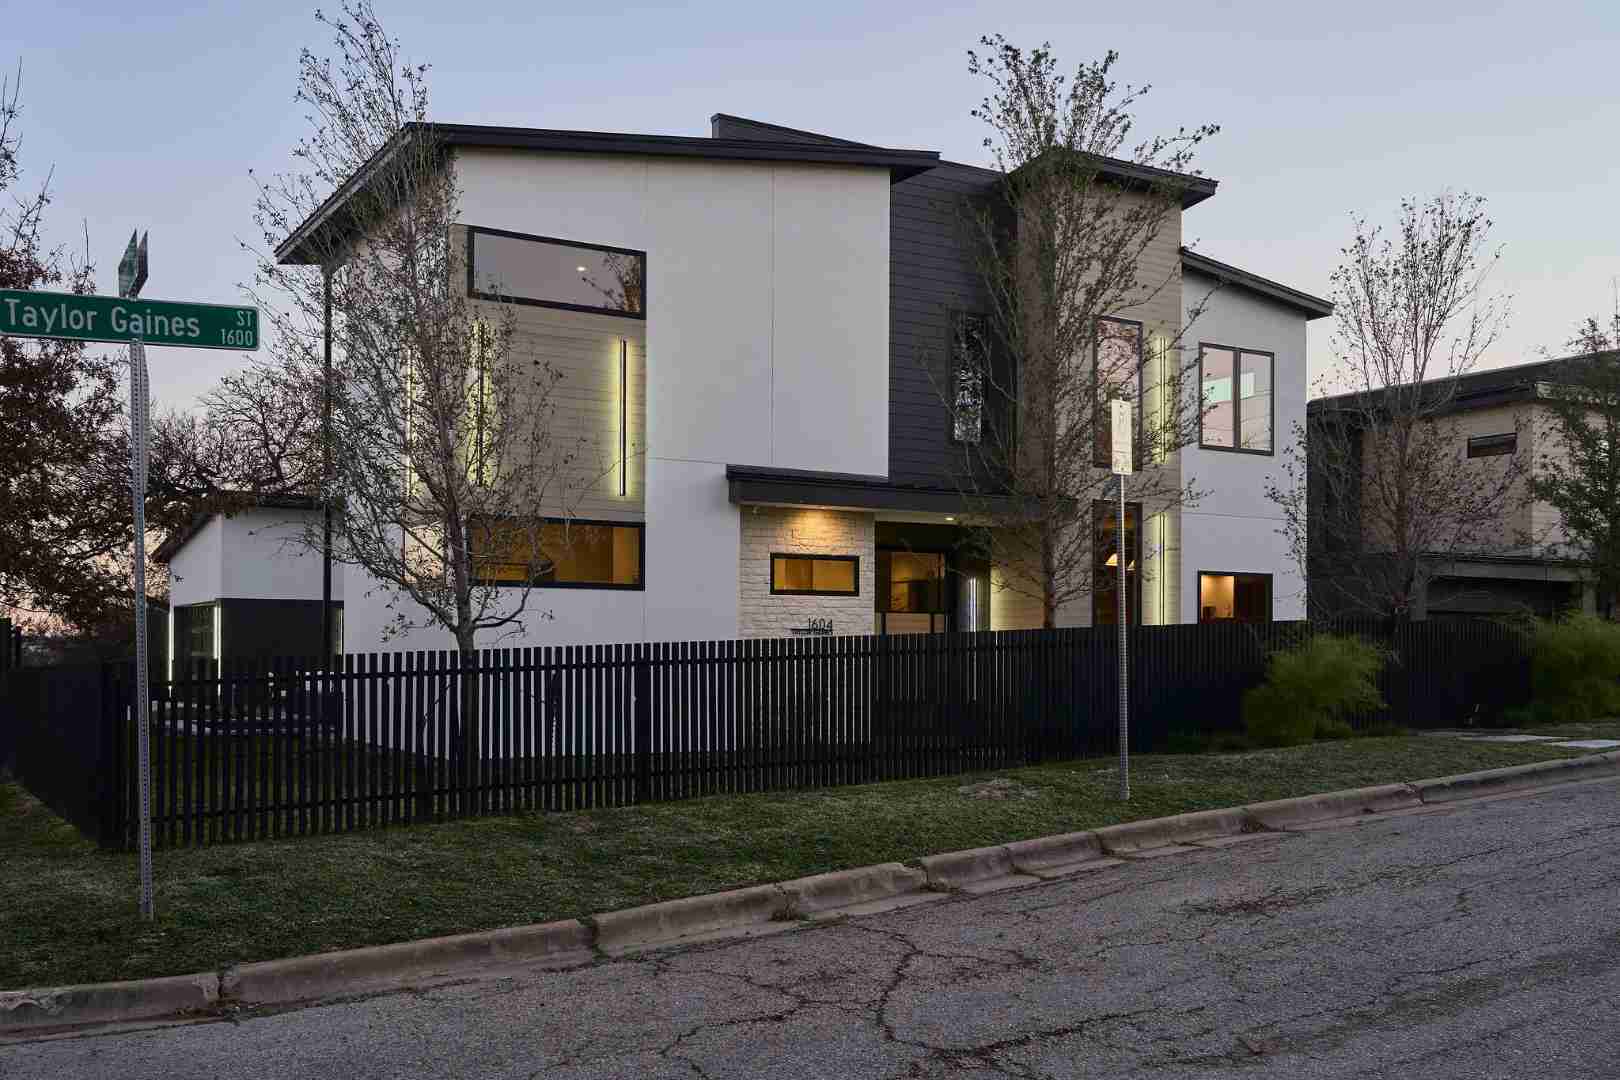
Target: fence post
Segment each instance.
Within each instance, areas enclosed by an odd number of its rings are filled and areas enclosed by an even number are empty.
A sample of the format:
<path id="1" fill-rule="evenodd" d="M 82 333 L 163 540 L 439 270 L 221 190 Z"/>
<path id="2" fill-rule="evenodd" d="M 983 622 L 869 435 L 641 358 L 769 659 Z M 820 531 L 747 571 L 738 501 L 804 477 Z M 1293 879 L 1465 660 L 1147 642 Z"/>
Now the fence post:
<path id="1" fill-rule="evenodd" d="M 101 664 L 99 704 L 105 768 L 98 771 L 96 795 L 102 826 L 100 846 L 121 851 L 129 846 L 130 839 L 125 833 L 135 807 L 125 805 L 128 782 L 126 746 L 129 727 L 126 721 L 122 665 L 116 661 Z"/>
<path id="2" fill-rule="evenodd" d="M 635 797 L 637 802 L 648 802 L 651 797 L 651 681 L 651 667 L 644 644 L 636 644 L 634 655 L 634 731 L 636 762 L 636 780 Z"/>

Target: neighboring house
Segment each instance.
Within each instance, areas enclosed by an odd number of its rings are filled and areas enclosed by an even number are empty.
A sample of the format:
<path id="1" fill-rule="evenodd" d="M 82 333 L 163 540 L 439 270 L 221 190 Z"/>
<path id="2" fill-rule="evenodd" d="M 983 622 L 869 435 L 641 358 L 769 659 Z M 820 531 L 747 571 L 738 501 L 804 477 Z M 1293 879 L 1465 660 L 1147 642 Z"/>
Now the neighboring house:
<path id="1" fill-rule="evenodd" d="M 1569 556 L 1560 516 L 1552 506 L 1529 497 L 1527 483 L 1504 507 L 1499 522 L 1475 550 L 1437 554 L 1429 560 L 1427 590 L 1414 611 L 1415 619 L 1527 613 L 1549 616 L 1568 609 L 1595 611 L 1596 596 L 1580 565 Z M 1449 397 L 1449 403 L 1430 423 L 1447 425 L 1449 436 L 1455 440 L 1460 465 L 1517 454 L 1527 478 L 1547 455 L 1560 453 L 1544 402 L 1557 376 L 1557 359 L 1473 372 L 1455 379 L 1435 381 L 1438 392 Z M 1313 422 L 1354 394 L 1312 400 L 1307 410 Z M 1312 544 L 1327 542 L 1312 532 Z"/>
<path id="2" fill-rule="evenodd" d="M 590 440 L 610 466 L 575 514 L 588 523 L 531 598 L 526 630 L 498 638 L 505 645 L 780 636 L 813 628 L 851 634 L 1039 627 L 1040 605 L 999 586 L 997 568 L 963 560 L 959 550 L 961 435 L 924 365 L 948 353 L 954 328 L 990 307 L 959 225 L 958 202 L 997 183 L 998 172 L 941 160 L 936 153 L 866 145 L 718 114 L 709 139 L 463 126 L 436 129 L 455 159 L 474 287 L 488 278 L 516 298 L 517 347 L 539 352 L 563 372 L 561 424 Z M 1150 372 L 1187 311 L 1216 289 L 1183 345 L 1202 357 L 1202 386 L 1214 404 L 1199 442 L 1168 461 L 1204 495 L 1198 507 L 1127 519 L 1132 619 L 1152 623 L 1300 617 L 1305 590 L 1263 491 L 1279 442 L 1305 415 L 1306 323 L 1331 312 L 1326 302 L 1183 249 L 1178 216 L 1143 259 L 1143 275 L 1185 276 L 1129 318 L 1145 358 L 1144 395 L 1162 386 Z M 230 656 L 235 620 L 255 617 L 244 601 L 319 606 L 321 557 L 284 547 L 272 513 L 261 507 L 244 518 L 212 519 L 167 544 L 180 639 L 204 649 L 210 617 L 217 649 Z M 357 568 L 340 567 L 345 651 L 448 647 L 448 633 L 429 629 L 384 642 L 388 597 Z M 630 273 L 646 286 L 633 310 L 611 309 L 580 278 Z M 1112 601 L 1061 610 L 1066 626 L 1114 620 Z M 1215 195 L 1215 181 L 1189 177 L 1184 211 Z M 280 249 L 285 262 L 299 262 L 302 229 Z M 1114 512 L 1098 504 L 1098 534 L 1111 537 Z M 1107 173 L 1128 184 L 1141 170 L 1118 161 Z M 281 509 L 284 524 L 304 511 Z"/>

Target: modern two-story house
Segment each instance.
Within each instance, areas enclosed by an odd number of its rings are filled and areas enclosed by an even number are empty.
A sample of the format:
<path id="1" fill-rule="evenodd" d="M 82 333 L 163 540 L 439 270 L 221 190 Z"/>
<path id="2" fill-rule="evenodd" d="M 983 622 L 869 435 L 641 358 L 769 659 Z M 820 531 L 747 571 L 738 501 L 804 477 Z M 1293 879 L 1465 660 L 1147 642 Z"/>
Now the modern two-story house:
<path id="1" fill-rule="evenodd" d="M 1519 479 L 1491 521 L 1480 528 L 1477 542 L 1429 555 L 1423 560 L 1425 577 L 1412 615 L 1419 619 L 1531 614 L 1549 617 L 1570 610 L 1596 611 L 1599 597 L 1585 569 L 1570 550 L 1564 524 L 1555 507 L 1533 496 L 1529 480 L 1550 459 L 1566 453 L 1558 438 L 1546 403 L 1560 380 L 1560 360 L 1546 360 L 1478 371 L 1428 384 L 1443 405 L 1424 421 L 1453 452 L 1460 483 L 1470 483 L 1469 471 L 1493 469 L 1514 458 Z M 1317 426 L 1336 413 L 1343 418 L 1347 402 L 1360 401 L 1348 414 L 1358 418 L 1385 393 L 1324 397 L 1309 402 L 1308 415 Z M 1312 528 L 1313 555 L 1324 576 L 1342 564 L 1327 547 L 1343 541 L 1330 528 Z M 1325 615 L 1356 613 L 1356 606 L 1343 601 L 1343 590 L 1319 589 Z M 1359 478 L 1363 490 L 1374 481 L 1373 466 L 1365 466 Z"/>
<path id="2" fill-rule="evenodd" d="M 777 637 L 808 628 L 849 635 L 1039 627 L 1041 606 L 1007 586 L 1000 568 L 961 555 L 960 431 L 925 362 L 949 352 L 955 327 L 989 309 L 955 206 L 999 181 L 1001 174 L 922 151 L 874 146 L 719 114 L 708 138 L 461 126 L 436 129 L 456 168 L 472 293 L 513 307 L 517 348 L 541 353 L 564 374 L 561 423 L 616 453 L 574 515 L 589 524 L 548 567 L 528 608 L 547 612 L 501 645 Z M 1198 441 L 1164 462 L 1202 493 L 1196 505 L 1147 514 L 1132 505 L 1126 521 L 1131 619 L 1148 623 L 1299 618 L 1305 586 L 1262 491 L 1282 439 L 1305 415 L 1307 325 L 1332 310 L 1326 301 L 1183 248 L 1179 216 L 1143 258 L 1144 271 L 1177 280 L 1141 309 L 1118 313 L 1143 361 L 1143 394 L 1155 385 L 1151 369 L 1194 306 L 1207 304 L 1180 344 L 1196 351 L 1207 410 Z M 179 658 L 264 654 L 264 619 L 275 619 L 279 635 L 318 641 L 321 555 L 287 543 L 288 522 L 314 511 L 282 506 L 199 520 L 160 550 L 171 570 L 175 644 Z M 343 650 L 447 648 L 448 634 L 428 629 L 385 640 L 388 597 L 356 567 L 339 567 Z M 1113 600 L 1070 604 L 1058 613 L 1065 626 L 1115 620 Z M 1181 213 L 1207 215 L 1216 181 L 1186 177 Z M 627 271 L 639 287 L 611 304 L 582 282 Z M 1113 553 L 1114 514 L 1097 508 L 1099 566 Z M 1141 181 L 1136 165 L 1110 161 L 1104 171 L 1124 184 Z M 304 258 L 296 232 L 278 253 L 289 263 Z"/>

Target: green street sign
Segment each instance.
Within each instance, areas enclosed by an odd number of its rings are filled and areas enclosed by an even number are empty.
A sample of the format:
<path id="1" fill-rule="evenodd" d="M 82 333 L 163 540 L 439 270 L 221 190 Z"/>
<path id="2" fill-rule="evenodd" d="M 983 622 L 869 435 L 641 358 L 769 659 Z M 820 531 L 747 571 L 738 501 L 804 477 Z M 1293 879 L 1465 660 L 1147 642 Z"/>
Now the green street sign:
<path id="1" fill-rule="evenodd" d="M 259 345 L 259 320 L 257 308 L 18 290 L 0 289 L 0 335 L 125 343 L 139 340 L 150 345 L 256 351 Z"/>

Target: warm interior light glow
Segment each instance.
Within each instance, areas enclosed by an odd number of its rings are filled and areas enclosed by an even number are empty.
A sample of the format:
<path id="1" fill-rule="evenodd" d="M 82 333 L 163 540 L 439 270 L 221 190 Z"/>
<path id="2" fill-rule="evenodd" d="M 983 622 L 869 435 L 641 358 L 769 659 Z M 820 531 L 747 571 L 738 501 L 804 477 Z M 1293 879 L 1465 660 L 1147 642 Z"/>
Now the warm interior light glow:
<path id="1" fill-rule="evenodd" d="M 620 391 L 620 447 L 621 457 L 619 483 L 619 494 L 622 498 L 627 495 L 628 464 L 627 435 L 628 414 L 627 399 L 627 355 L 628 347 L 626 338 L 620 340 L 620 369 L 619 373 Z"/>
<path id="2" fill-rule="evenodd" d="M 946 516 L 945 519 L 947 522 L 951 522 L 956 519 L 952 516 Z"/>
<path id="3" fill-rule="evenodd" d="M 587 272 L 587 268 L 584 266 L 577 266 L 576 271 L 582 274 Z"/>

